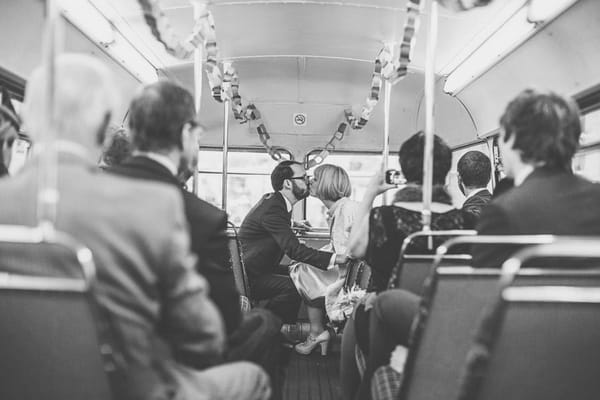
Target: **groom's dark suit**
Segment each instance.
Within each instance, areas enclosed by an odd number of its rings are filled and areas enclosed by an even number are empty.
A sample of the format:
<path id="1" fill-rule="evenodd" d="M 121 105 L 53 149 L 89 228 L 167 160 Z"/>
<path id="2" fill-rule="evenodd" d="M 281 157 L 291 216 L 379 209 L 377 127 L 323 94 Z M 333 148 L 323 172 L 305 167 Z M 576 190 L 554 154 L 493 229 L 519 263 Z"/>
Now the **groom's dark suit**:
<path id="1" fill-rule="evenodd" d="M 270 299 L 266 307 L 288 323 L 295 323 L 300 302 L 300 298 L 293 283 L 289 277 L 274 274 L 277 267 L 285 254 L 292 259 L 309 264 L 321 269 L 326 269 L 331 261 L 332 253 L 317 250 L 301 244 L 291 229 L 291 216 L 287 209 L 283 195 L 279 192 L 265 194 L 245 218 L 240 228 L 239 235 L 242 246 L 244 262 L 251 282 L 252 296 L 257 299 Z"/>

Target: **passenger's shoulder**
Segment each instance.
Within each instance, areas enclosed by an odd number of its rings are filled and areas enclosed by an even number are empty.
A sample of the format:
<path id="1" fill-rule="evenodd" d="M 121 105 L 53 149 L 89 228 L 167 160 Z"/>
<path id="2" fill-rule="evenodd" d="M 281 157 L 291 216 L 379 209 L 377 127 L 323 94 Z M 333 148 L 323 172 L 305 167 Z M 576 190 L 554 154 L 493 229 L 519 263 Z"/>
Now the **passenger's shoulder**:
<path id="1" fill-rule="evenodd" d="M 184 199 L 186 203 L 187 212 L 191 214 L 194 217 L 198 217 L 210 222 L 219 223 L 227 220 L 227 216 L 226 212 L 204 200 L 192 193 L 184 190 L 183 193 Z"/>
<path id="2" fill-rule="evenodd" d="M 97 193 L 99 199 L 103 199 L 121 207 L 142 207 L 155 210 L 160 209 L 177 207 L 183 210 L 183 200 L 178 188 L 174 186 L 160 182 L 155 181 L 143 180 L 110 174 L 99 174 L 88 181 L 88 185 L 91 185 Z M 171 210 L 168 214 L 172 214 Z"/>

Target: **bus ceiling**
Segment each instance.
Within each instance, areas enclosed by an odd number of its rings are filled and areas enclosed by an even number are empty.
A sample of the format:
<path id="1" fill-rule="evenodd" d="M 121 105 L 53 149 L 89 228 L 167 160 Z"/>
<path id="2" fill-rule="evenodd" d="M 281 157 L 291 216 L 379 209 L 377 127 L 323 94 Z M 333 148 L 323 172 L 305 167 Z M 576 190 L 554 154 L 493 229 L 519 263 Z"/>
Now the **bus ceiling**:
<path id="1" fill-rule="evenodd" d="M 271 144 L 292 149 L 296 157 L 322 146 L 336 130 L 348 107 L 358 115 L 370 91 L 375 58 L 384 44 L 399 45 L 405 24 L 408 1 L 386 0 L 318 1 L 243 1 L 213 0 L 207 3 L 214 20 L 220 60 L 231 61 L 239 75 L 239 89 L 243 103 L 254 102 L 270 135 Z M 459 14 L 440 7 L 435 67 L 437 76 L 435 105 L 436 131 L 454 146 L 472 141 L 495 130 L 500 112 L 507 101 L 523 88 L 532 86 L 574 95 L 598 84 L 600 29 L 600 2 L 596 0 L 565 0 L 549 2 L 542 0 L 496 0 L 487 6 Z M 171 56 L 152 34 L 144 19 L 138 0 L 57 0 L 65 18 L 63 50 L 92 53 L 107 61 L 114 71 L 123 95 L 123 116 L 128 101 L 139 84 L 163 76 L 175 79 L 194 90 L 193 58 L 182 60 Z M 21 77 L 27 77 L 41 59 L 44 2 L 37 0 L 2 0 L 3 22 L 0 27 L 1 67 Z M 424 126 L 423 76 L 427 27 L 425 17 L 418 28 L 407 75 L 391 88 L 390 147 L 393 152 L 404 139 Z M 380 151 L 383 146 L 384 108 L 382 95 L 379 104 L 374 108 L 368 124 L 361 130 L 349 130 L 337 148 L 344 150 Z M 204 140 L 209 147 L 222 145 L 223 105 L 212 99 L 205 73 L 200 112 L 205 129 Z M 193 9 L 189 0 L 161 0 L 160 5 L 176 35 L 185 39 L 194 29 Z M 237 124 L 230 115 L 229 143 L 239 147 L 260 145 L 252 124 Z M 558 8 L 546 10 L 544 4 L 554 3 Z"/>

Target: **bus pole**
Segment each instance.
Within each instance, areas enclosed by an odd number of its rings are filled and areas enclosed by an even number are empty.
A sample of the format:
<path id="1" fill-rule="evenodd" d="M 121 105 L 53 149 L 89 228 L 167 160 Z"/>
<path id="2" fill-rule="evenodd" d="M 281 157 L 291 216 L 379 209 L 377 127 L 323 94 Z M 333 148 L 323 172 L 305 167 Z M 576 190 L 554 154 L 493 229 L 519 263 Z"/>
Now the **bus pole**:
<path id="1" fill-rule="evenodd" d="M 435 126 L 434 125 L 434 107 L 435 85 L 435 54 L 437 38 L 438 18 L 437 0 L 427 0 L 428 30 L 427 36 L 424 92 L 425 96 L 425 139 L 423 169 L 423 202 L 422 219 L 424 231 L 430 231 L 431 227 L 432 180 L 433 178 L 433 150 Z M 431 239 L 428 246 L 432 247 Z"/>
<path id="2" fill-rule="evenodd" d="M 223 102 L 224 112 L 223 117 L 224 121 L 223 128 L 223 160 L 222 167 L 223 171 L 222 176 L 222 208 L 225 212 L 227 209 L 227 196 L 228 166 L 228 147 L 229 125 L 229 111 L 230 99 L 227 97 L 225 97 Z"/>
<path id="3" fill-rule="evenodd" d="M 194 83 L 195 109 L 198 117 L 200 113 L 203 84 L 203 48 L 204 46 L 200 45 L 194 49 Z M 197 23 L 202 16 L 206 5 L 206 4 L 195 0 L 193 3 L 194 19 Z M 194 166 L 193 177 L 192 190 L 195 195 L 198 195 L 198 165 Z"/>
<path id="4" fill-rule="evenodd" d="M 40 169 L 38 191 L 37 215 L 38 223 L 44 236 L 49 236 L 53 234 L 58 200 L 57 179 L 56 126 L 56 119 L 54 101 L 55 101 L 56 73 L 55 62 L 59 32 L 60 16 L 56 0 L 46 0 L 46 9 L 45 46 L 44 52 L 46 80 L 45 97 L 45 116 L 47 129 L 44 130 L 41 142 L 43 150 L 40 156 Z"/>
<path id="5" fill-rule="evenodd" d="M 384 126 L 383 149 L 383 165 L 384 171 L 388 169 L 389 148 L 390 126 L 390 117 L 391 95 L 392 85 L 389 80 L 385 80 L 384 87 Z M 388 193 L 387 191 L 383 193 L 383 204 L 386 205 L 388 204 Z"/>

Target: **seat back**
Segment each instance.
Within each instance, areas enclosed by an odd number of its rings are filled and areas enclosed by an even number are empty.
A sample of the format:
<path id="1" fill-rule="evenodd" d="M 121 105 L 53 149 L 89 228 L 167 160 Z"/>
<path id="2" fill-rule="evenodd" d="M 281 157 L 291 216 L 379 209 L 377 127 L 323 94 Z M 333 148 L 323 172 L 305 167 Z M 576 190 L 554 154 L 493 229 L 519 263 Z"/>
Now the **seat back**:
<path id="1" fill-rule="evenodd" d="M 230 260 L 236 286 L 240 294 L 248 299 L 251 299 L 250 292 L 250 288 L 248 279 L 243 261 L 241 246 L 237 233 L 237 230 L 233 224 L 229 223 L 230 230 L 228 232 L 228 243 L 230 254 Z"/>
<path id="2" fill-rule="evenodd" d="M 32 229 L 26 228 L 14 239 L 9 239 L 10 228 L 0 227 L 0 252 L 9 256 L 3 259 L 0 275 L 0 314 L 3 318 L 0 335 L 0 399 L 34 400 L 41 399 L 57 400 L 71 399 L 108 400 L 113 398 L 106 369 L 113 371 L 115 366 L 108 362 L 113 348 L 101 344 L 99 314 L 91 292 L 91 284 L 94 274 L 94 268 L 90 250 L 77 245 L 65 235 L 57 233 L 50 243 Z M 74 276 L 60 277 L 58 271 L 72 270 Z M 24 273 L 18 274 L 20 260 L 26 259 L 29 264 L 22 265 Z M 53 264 L 57 260 L 70 260 L 71 266 Z M 22 240 L 27 235 L 19 236 L 28 230 L 32 233 L 27 242 Z"/>
<path id="3" fill-rule="evenodd" d="M 415 232 L 407 236 L 403 241 L 399 254 L 398 260 L 391 273 L 389 287 L 404 289 L 418 295 L 422 295 L 425 281 L 431 275 L 434 268 L 433 263 L 435 259 L 434 253 L 437 245 L 451 238 L 476 235 L 476 231 L 470 230 L 449 230 L 447 231 L 423 231 Z M 469 263 L 471 256 L 467 254 L 454 254 L 452 255 L 444 255 L 445 265 L 464 265 Z"/>
<path id="4" fill-rule="evenodd" d="M 468 351 L 471 347 L 483 313 L 492 305 L 500 289 L 499 280 L 501 272 L 496 269 L 474 269 L 470 267 L 438 267 L 421 305 L 423 309 L 412 337 L 411 348 L 405 369 L 404 379 L 401 391 L 401 398 L 413 400 L 432 400 L 442 398 L 456 398 Z M 525 269 L 517 273 L 513 285 L 519 286 L 571 285 L 584 287 L 600 285 L 600 270 L 590 270 L 555 269 L 551 270 Z"/>
<path id="5" fill-rule="evenodd" d="M 512 399 L 545 400 L 558 400 L 567 399 L 590 400 L 600 398 L 600 381 L 597 376 L 600 369 L 600 343 L 597 336 L 600 328 L 600 288 L 548 287 L 511 287 L 502 292 L 503 301 L 501 321 L 487 369 L 476 398 L 481 400 Z"/>
<path id="6" fill-rule="evenodd" d="M 366 290 L 370 280 L 371 274 L 371 268 L 364 261 L 356 260 L 352 260 L 347 263 L 347 270 L 345 279 L 344 284 L 344 289 L 348 290 L 355 286 Z"/>
<path id="7" fill-rule="evenodd" d="M 423 295 L 426 279 L 432 275 L 434 268 L 434 255 L 425 254 L 419 255 L 404 255 L 403 262 L 397 284 L 399 289 L 403 289 L 418 295 Z M 471 255 L 463 254 L 465 255 L 447 255 L 439 264 L 439 266 L 459 266 L 470 265 Z"/>
<path id="8" fill-rule="evenodd" d="M 426 298 L 421 306 L 426 315 L 421 315 L 416 329 L 413 333 L 401 391 L 401 399 L 433 400 L 443 398 L 452 398 L 457 389 L 460 370 L 471 341 L 478 317 L 495 292 L 500 270 L 475 270 L 469 267 L 446 267 L 437 269 Z"/>

